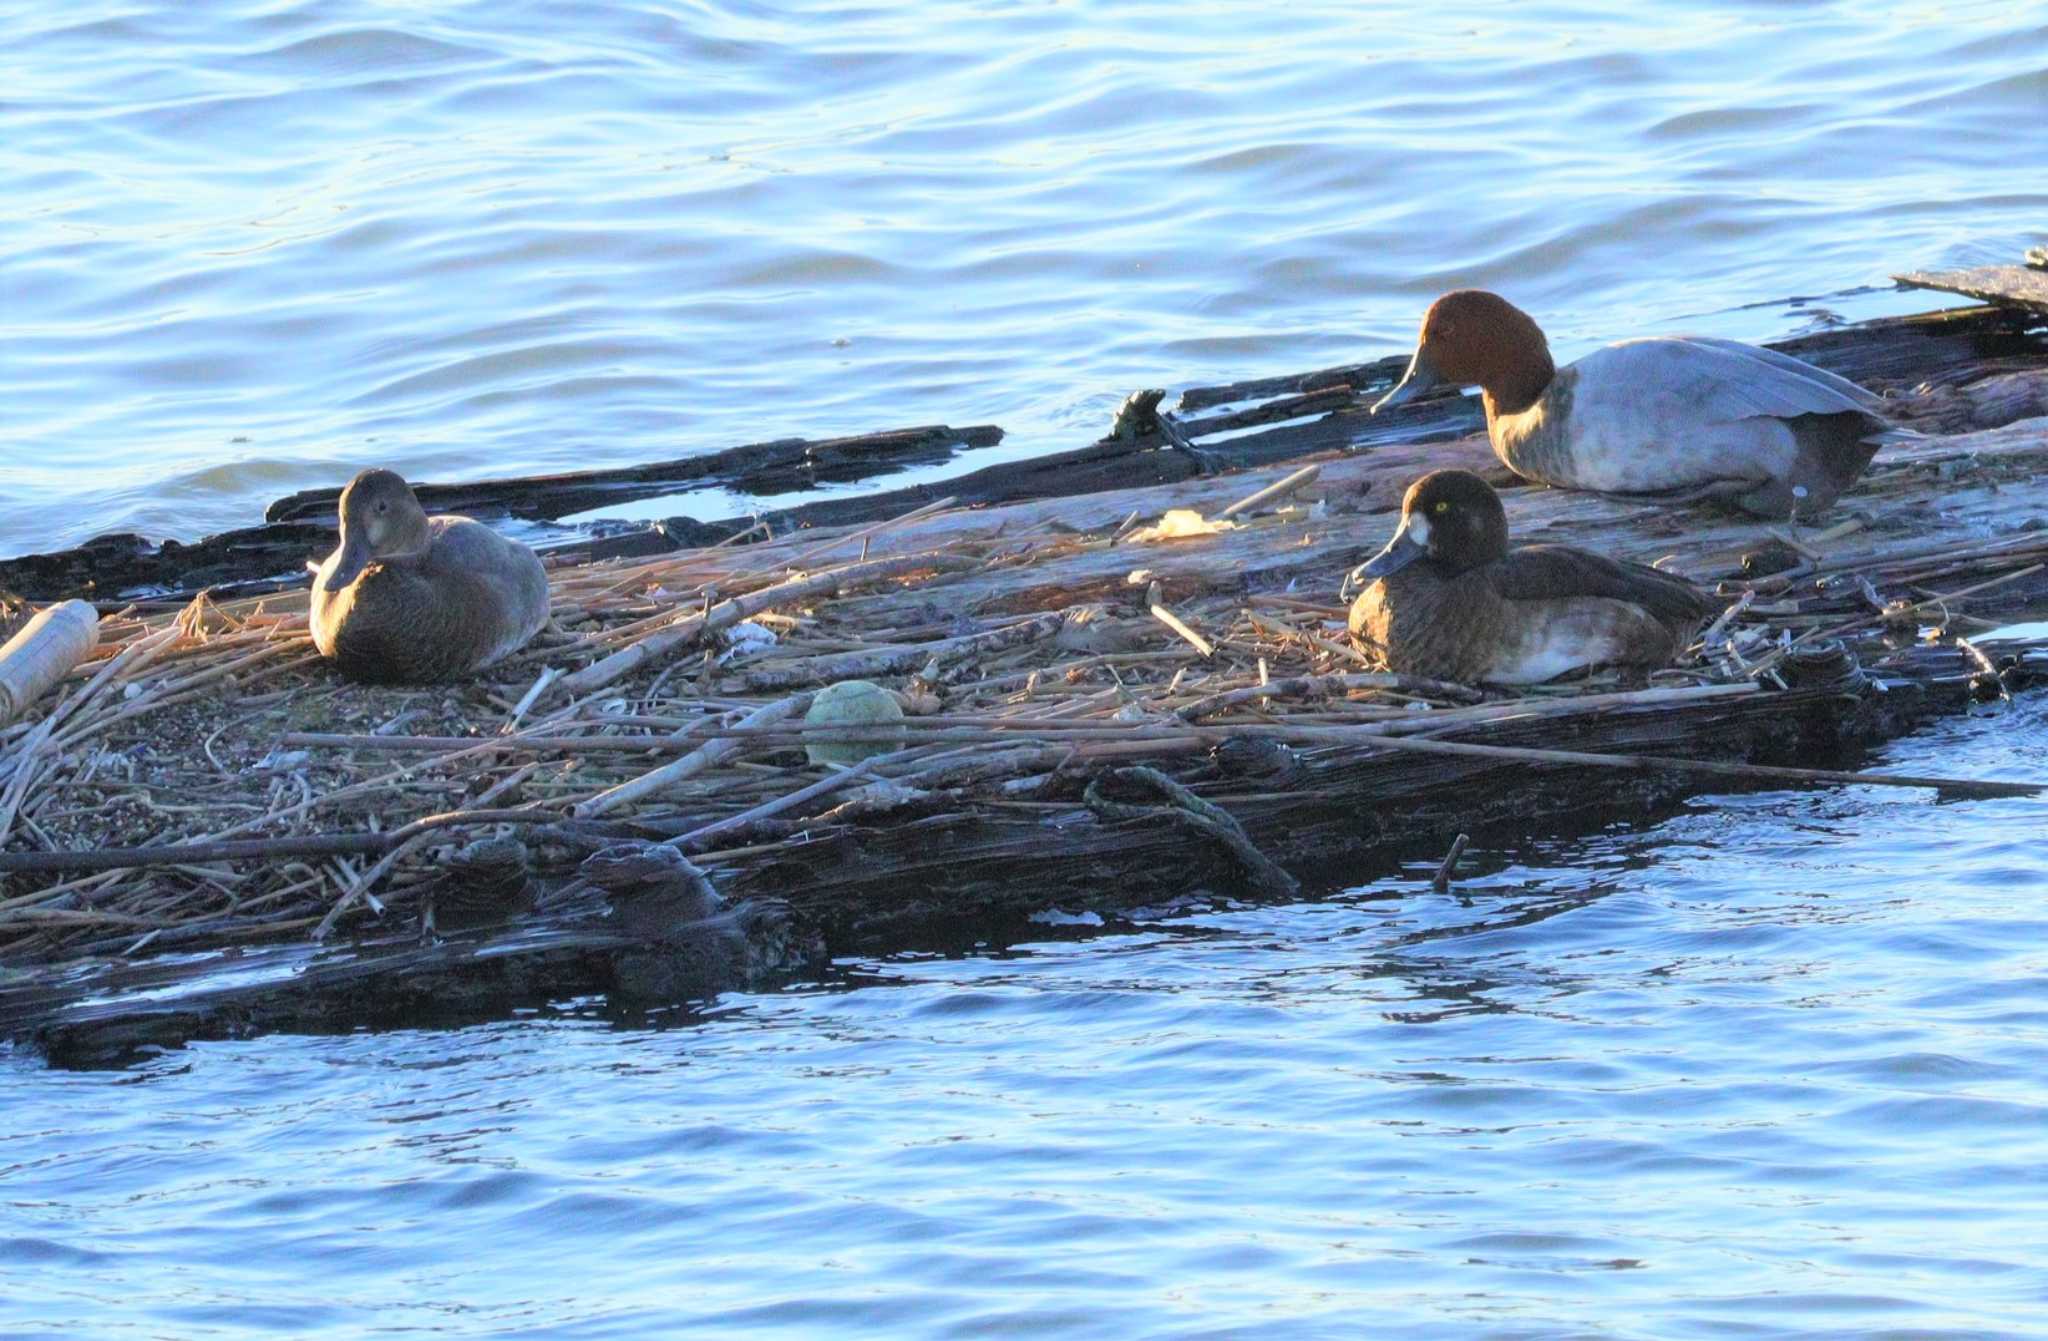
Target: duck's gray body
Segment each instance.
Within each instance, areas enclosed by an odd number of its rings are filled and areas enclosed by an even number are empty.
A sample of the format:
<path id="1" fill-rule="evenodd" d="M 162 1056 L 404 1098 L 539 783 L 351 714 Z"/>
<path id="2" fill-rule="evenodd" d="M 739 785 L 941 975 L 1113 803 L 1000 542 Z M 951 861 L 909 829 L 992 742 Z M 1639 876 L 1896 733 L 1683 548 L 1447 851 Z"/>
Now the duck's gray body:
<path id="1" fill-rule="evenodd" d="M 1689 335 L 1629 340 L 1608 346 L 1559 371 L 1537 402 L 1518 412 L 1492 415 L 1488 435 L 1500 459 L 1519 475 L 1542 483 L 1669 503 L 1716 500 L 1757 515 L 1780 517 L 1825 509 L 1864 470 L 1882 443 L 1902 435 L 1881 416 L 1881 400 L 1856 384 L 1784 354 L 1732 341 Z"/>

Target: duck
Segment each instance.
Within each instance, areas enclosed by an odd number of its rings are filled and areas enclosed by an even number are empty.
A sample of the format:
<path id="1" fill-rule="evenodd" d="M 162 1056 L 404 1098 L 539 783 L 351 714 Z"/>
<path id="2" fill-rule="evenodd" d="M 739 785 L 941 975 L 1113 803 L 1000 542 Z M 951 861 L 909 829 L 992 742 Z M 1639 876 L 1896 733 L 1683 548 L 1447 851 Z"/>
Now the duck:
<path id="1" fill-rule="evenodd" d="M 1882 444 L 1914 438 L 1885 419 L 1879 397 L 1854 383 L 1791 356 L 1731 340 L 1683 335 L 1641 337 L 1608 345 L 1559 370 L 1542 331 L 1529 315 L 1495 293 L 1470 288 L 1444 294 L 1428 308 L 1407 372 L 1370 412 L 1396 407 L 1435 386 L 1480 386 L 1491 444 L 1498 458 L 1517 475 L 1534 482 L 1672 506 L 1706 503 L 1764 518 L 1797 520 L 1825 509 L 1860 476 Z"/>
<path id="2" fill-rule="evenodd" d="M 1394 672 L 1459 683 L 1536 684 L 1578 670 L 1610 665 L 1654 668 L 1671 664 L 1718 605 L 1706 592 L 1681 577 L 1567 546 L 1535 545 L 1509 549 L 1509 529 L 1500 498 L 1485 480 L 1469 471 L 1448 469 L 1425 474 L 1406 491 L 1395 536 L 1375 557 L 1355 569 L 1346 584 L 1369 582 L 1348 611 L 1352 638 Z"/>
<path id="3" fill-rule="evenodd" d="M 391 469 L 368 469 L 354 476 L 340 497 L 340 544 L 314 570 L 309 623 L 315 647 L 350 678 L 379 683 L 429 683 L 459 678 L 484 668 L 524 646 L 549 619 L 549 587 L 535 552 L 466 516 L 427 516 L 407 482 Z"/>

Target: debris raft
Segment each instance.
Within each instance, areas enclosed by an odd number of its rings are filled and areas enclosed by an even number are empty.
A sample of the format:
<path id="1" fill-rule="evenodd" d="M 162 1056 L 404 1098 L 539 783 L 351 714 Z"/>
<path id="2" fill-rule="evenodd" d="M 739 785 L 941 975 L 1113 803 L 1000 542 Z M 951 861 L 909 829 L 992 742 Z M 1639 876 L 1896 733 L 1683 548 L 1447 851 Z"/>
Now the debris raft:
<path id="1" fill-rule="evenodd" d="M 467 684 L 421 689 L 347 684 L 310 650 L 303 592 L 108 613 L 95 652 L 0 735 L 0 1032 L 65 1043 L 372 1019 L 378 985 L 416 1002 L 418 980 L 474 1005 L 602 989 L 628 958 L 641 985 L 709 981 L 652 957 L 619 882 L 649 845 L 687 857 L 722 901 L 778 911 L 743 919 L 746 935 L 842 953 L 999 935 L 1048 905 L 1112 912 L 1194 892 L 1281 897 L 1444 852 L 1447 842 L 1606 819 L 1708 787 L 1837 785 L 1861 746 L 2024 688 L 2048 668 L 2032 645 L 1986 637 L 2002 614 L 2048 599 L 2048 419 L 1891 447 L 1833 512 L 1798 529 L 1521 486 L 1503 494 L 1515 535 L 1659 563 L 1719 589 L 1731 609 L 1675 668 L 1508 691 L 1392 676 L 1347 640 L 1337 583 L 1380 543 L 1403 488 L 1425 468 L 1490 462 L 1483 439 L 1401 445 L 1182 483 L 970 510 L 938 498 L 892 521 L 550 569 L 554 623 L 533 645 Z M 806 722 L 816 694 L 845 679 L 872 680 L 902 707 L 884 754 L 816 749 L 873 739 L 875 725 Z M 495 839 L 523 845 L 502 921 L 447 930 L 499 905 L 460 897 Z M 2015 791 L 2041 779 L 1861 778 L 1959 796 Z M 748 963 L 802 966 L 809 957 L 746 943 Z M 1230 523 L 1150 529 L 1172 510 Z"/>

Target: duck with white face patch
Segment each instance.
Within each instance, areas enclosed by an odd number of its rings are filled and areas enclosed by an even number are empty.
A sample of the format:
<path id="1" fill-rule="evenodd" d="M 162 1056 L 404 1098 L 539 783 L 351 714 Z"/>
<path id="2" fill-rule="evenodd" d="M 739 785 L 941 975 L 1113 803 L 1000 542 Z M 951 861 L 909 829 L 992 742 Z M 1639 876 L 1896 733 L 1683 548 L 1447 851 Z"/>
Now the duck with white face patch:
<path id="1" fill-rule="evenodd" d="M 1425 476 L 1407 490 L 1396 535 L 1377 556 L 1355 569 L 1346 585 L 1369 583 L 1351 606 L 1348 625 L 1356 642 L 1393 672 L 1468 683 L 1527 684 L 1602 665 L 1668 666 L 1717 607 L 1712 597 L 1683 578 L 1565 546 L 1528 546 L 1510 550 L 1506 515 L 1492 487 L 1471 472 L 1444 469 Z"/>

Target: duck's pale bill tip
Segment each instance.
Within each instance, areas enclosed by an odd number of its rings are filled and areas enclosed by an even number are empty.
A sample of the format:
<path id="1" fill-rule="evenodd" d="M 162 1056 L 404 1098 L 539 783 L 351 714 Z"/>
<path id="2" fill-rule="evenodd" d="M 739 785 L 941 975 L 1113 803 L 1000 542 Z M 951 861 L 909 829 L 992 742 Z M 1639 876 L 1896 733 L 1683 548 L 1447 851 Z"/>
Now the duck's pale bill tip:
<path id="1" fill-rule="evenodd" d="M 1423 518 L 1412 516 L 1407 519 L 1387 545 L 1373 558 L 1355 570 L 1354 577 L 1366 580 L 1375 580 L 1391 574 L 1428 555 L 1428 524 Z"/>

